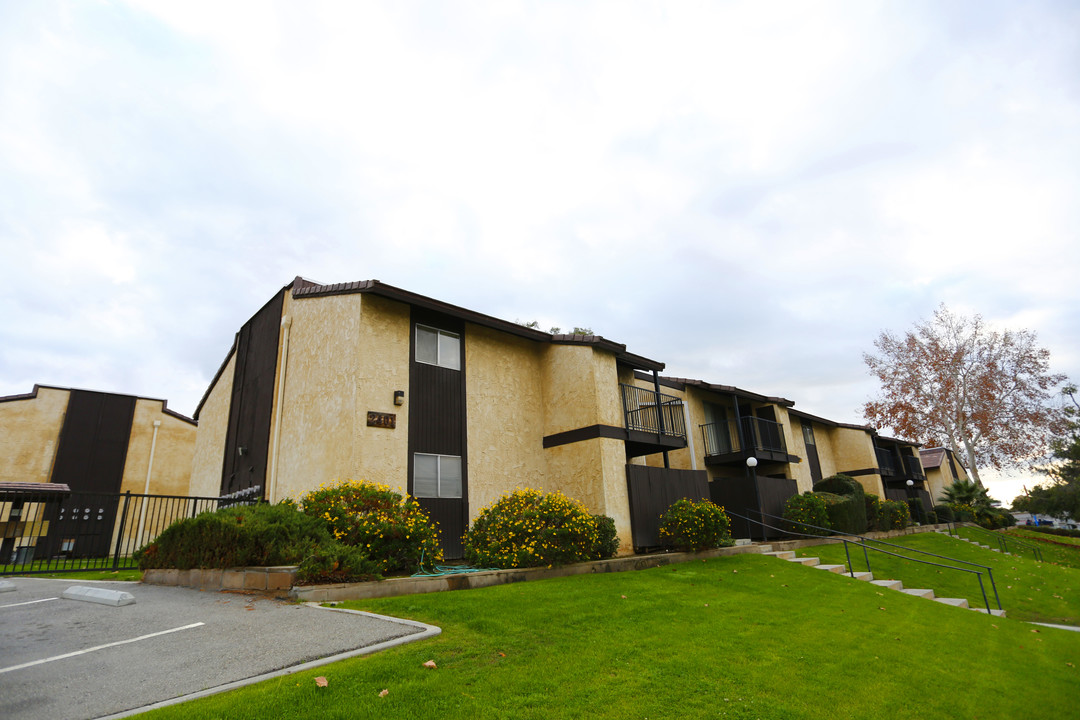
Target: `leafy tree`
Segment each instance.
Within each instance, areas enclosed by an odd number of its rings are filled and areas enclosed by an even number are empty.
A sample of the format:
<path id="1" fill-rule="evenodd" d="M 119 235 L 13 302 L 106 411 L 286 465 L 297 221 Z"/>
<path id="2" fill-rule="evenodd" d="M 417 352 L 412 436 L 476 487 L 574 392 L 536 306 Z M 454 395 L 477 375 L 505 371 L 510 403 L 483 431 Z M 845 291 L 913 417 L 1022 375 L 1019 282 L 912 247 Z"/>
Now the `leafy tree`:
<path id="1" fill-rule="evenodd" d="M 1064 375 L 1049 373 L 1049 351 L 1036 345 L 1036 333 L 1026 330 L 993 331 L 985 326 L 981 316 L 967 317 L 955 315 L 942 303 L 928 322 L 921 322 L 900 336 L 886 330 L 873 342 L 878 354 L 863 354 L 870 372 L 882 383 L 879 396 L 864 405 L 864 417 L 873 424 L 891 428 L 898 434 L 930 445 L 947 447 L 965 459 L 975 481 L 981 486 L 978 467 L 988 465 L 998 468 L 1028 464 L 1046 456 L 1053 436 L 1063 428 L 1062 411 L 1050 403 L 1053 388 L 1065 379 Z"/>
<path id="2" fill-rule="evenodd" d="M 1053 516 L 1080 519 L 1080 403 L 1077 399 L 1077 386 L 1069 385 L 1062 390 L 1066 403 L 1063 411 L 1068 421 L 1066 432 L 1052 443 L 1054 463 L 1039 470 L 1050 478 L 1049 483 L 1039 485 L 1013 501 L 1013 510 L 1044 514 Z"/>
<path id="3" fill-rule="evenodd" d="M 1000 504 L 997 500 L 990 497 L 986 488 L 971 480 L 965 479 L 959 479 L 943 489 L 938 501 L 953 505 L 967 505 L 977 510 L 984 510 Z"/>

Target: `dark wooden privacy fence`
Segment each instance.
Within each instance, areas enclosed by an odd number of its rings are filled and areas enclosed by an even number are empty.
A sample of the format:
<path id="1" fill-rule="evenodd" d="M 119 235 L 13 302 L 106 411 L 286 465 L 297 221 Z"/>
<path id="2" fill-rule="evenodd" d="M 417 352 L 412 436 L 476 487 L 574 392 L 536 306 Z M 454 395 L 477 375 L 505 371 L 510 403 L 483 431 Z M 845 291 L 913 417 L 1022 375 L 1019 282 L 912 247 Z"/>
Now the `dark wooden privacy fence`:
<path id="1" fill-rule="evenodd" d="M 661 544 L 659 538 L 659 518 L 674 501 L 684 497 L 696 500 L 709 499 L 708 476 L 705 471 L 671 469 L 628 464 L 627 469 L 628 488 L 633 544 L 635 548 L 657 547 Z"/>
<path id="2" fill-rule="evenodd" d="M 710 483 L 710 494 L 713 502 L 741 515 L 757 520 L 762 519 L 758 511 L 782 517 L 786 500 L 797 493 L 797 482 L 793 479 L 758 476 L 756 480 L 756 492 L 754 482 L 751 478 L 719 478 Z M 732 519 L 732 535 L 736 538 L 761 537 L 763 530 L 760 526 L 747 527 L 745 522 Z M 765 528 L 764 533 L 766 538 L 779 537 L 783 532 Z M 766 524 L 776 525 L 776 521 L 766 520 Z"/>

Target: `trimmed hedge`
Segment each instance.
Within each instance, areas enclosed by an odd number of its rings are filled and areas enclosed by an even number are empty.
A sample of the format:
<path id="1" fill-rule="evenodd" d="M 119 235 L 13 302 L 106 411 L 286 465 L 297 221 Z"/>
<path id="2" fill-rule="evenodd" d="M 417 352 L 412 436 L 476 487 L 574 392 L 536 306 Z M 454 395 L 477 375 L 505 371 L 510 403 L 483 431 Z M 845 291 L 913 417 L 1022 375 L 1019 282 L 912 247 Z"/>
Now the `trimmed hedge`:
<path id="1" fill-rule="evenodd" d="M 336 581 L 373 579 L 378 577 L 378 566 L 363 555 L 335 541 L 323 522 L 300 513 L 292 504 L 236 506 L 177 521 L 164 530 L 158 537 L 134 554 L 140 569 L 161 568 L 225 568 L 251 566 L 297 565 L 299 582 L 327 579 Z"/>
<path id="2" fill-rule="evenodd" d="M 933 510 L 936 514 L 939 521 L 944 523 L 953 522 L 956 520 L 951 506 L 947 504 L 940 504 L 934 506 Z"/>
<path id="3" fill-rule="evenodd" d="M 879 519 L 880 505 L 881 501 L 878 495 L 871 493 L 864 493 L 864 501 L 868 530 L 879 530 Z"/>
<path id="4" fill-rule="evenodd" d="M 816 535 L 829 535 L 830 522 L 828 510 L 825 501 L 820 496 L 813 493 L 808 492 L 801 495 L 794 495 L 788 498 L 785 504 L 783 515 L 786 521 L 784 527 L 789 532 Z M 800 524 L 803 523 L 816 526 L 824 529 L 818 529 Z"/>
<path id="5" fill-rule="evenodd" d="M 860 534 L 866 531 L 868 524 L 864 489 L 857 481 L 849 476 L 841 474 L 836 474 L 817 483 L 813 488 L 815 493 L 825 492 L 852 499 L 849 505 L 842 507 L 838 504 L 830 504 L 830 518 L 833 529 L 843 532 L 854 534 Z"/>
<path id="6" fill-rule="evenodd" d="M 829 518 L 829 527 L 836 532 L 851 534 L 859 534 L 864 531 L 858 529 L 858 515 L 856 511 L 856 506 L 865 513 L 865 506 L 861 502 L 857 505 L 853 496 L 844 496 L 826 492 L 813 493 L 824 501 Z"/>

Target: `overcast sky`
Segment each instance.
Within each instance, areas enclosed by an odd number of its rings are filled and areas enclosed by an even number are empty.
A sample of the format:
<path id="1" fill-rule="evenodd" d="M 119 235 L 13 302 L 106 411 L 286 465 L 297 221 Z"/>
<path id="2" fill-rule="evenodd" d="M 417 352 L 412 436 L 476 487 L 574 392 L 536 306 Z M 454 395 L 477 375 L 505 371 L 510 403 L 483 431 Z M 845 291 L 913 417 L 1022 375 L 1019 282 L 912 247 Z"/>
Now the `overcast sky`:
<path id="1" fill-rule="evenodd" d="M 861 422 L 861 406 L 877 389 L 861 359 L 881 330 L 903 331 L 945 302 L 954 312 L 980 313 L 995 326 L 1032 329 L 1051 352 L 1053 369 L 1080 380 L 1080 5 L 1074 2 L 559 2 L 150 2 L 0 2 L 0 395 L 27 392 L 37 383 L 165 397 L 172 409 L 191 415 L 242 323 L 297 274 L 326 283 L 374 279 L 504 319 L 590 328 L 668 366 L 667 372 L 787 397 L 800 409 L 843 422 Z M 1015 472 L 990 490 L 1006 504 L 1033 475 Z"/>

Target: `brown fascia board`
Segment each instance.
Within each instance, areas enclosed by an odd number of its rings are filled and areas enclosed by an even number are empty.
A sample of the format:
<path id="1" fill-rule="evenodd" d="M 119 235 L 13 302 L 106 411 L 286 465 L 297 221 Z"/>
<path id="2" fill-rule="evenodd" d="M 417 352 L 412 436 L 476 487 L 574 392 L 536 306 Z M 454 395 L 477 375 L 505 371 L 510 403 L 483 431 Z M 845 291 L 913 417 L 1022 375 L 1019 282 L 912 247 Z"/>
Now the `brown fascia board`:
<path id="1" fill-rule="evenodd" d="M 369 293 L 457 318 L 471 323 L 535 341 L 562 344 L 589 345 L 610 352 L 616 356 L 617 361 L 632 367 L 658 371 L 664 368 L 664 364 L 626 351 L 626 346 L 596 335 L 552 334 L 470 310 L 392 286 L 377 280 L 370 280 L 322 285 L 297 277 L 291 285 L 294 300 L 342 294 Z"/>
<path id="2" fill-rule="evenodd" d="M 913 441 L 889 437 L 880 435 L 875 431 L 874 433 L 877 438 L 884 441 L 904 445 L 921 448 L 921 444 Z"/>
<path id="3" fill-rule="evenodd" d="M 0 482 L 0 497 L 8 500 L 41 501 L 47 502 L 56 497 L 70 494 L 70 487 L 66 484 L 58 483 L 10 482 Z"/>
<path id="4" fill-rule="evenodd" d="M 794 402 L 781 397 L 771 397 L 748 391 L 732 386 L 721 385 L 693 379 L 669 377 L 665 379 L 688 386 L 698 388 L 714 392 L 735 395 L 759 402 L 774 404 L 789 408 L 794 406 Z"/>
<path id="5" fill-rule="evenodd" d="M 195 420 L 175 411 L 167 408 L 167 400 L 141 396 L 135 396 L 130 394 L 88 389 L 35 384 L 31 392 L 29 393 L 0 397 L 0 402 L 36 399 L 39 389 L 46 389 L 70 392 L 77 390 L 85 392 L 92 392 L 123 397 L 132 397 L 138 400 L 147 400 L 161 403 L 163 413 L 176 417 L 191 424 L 197 424 Z"/>
<path id="6" fill-rule="evenodd" d="M 791 409 L 788 414 L 803 418 L 832 427 L 865 431 L 870 432 L 876 431 L 872 426 L 837 422 L 808 413 L 804 411 Z"/>

